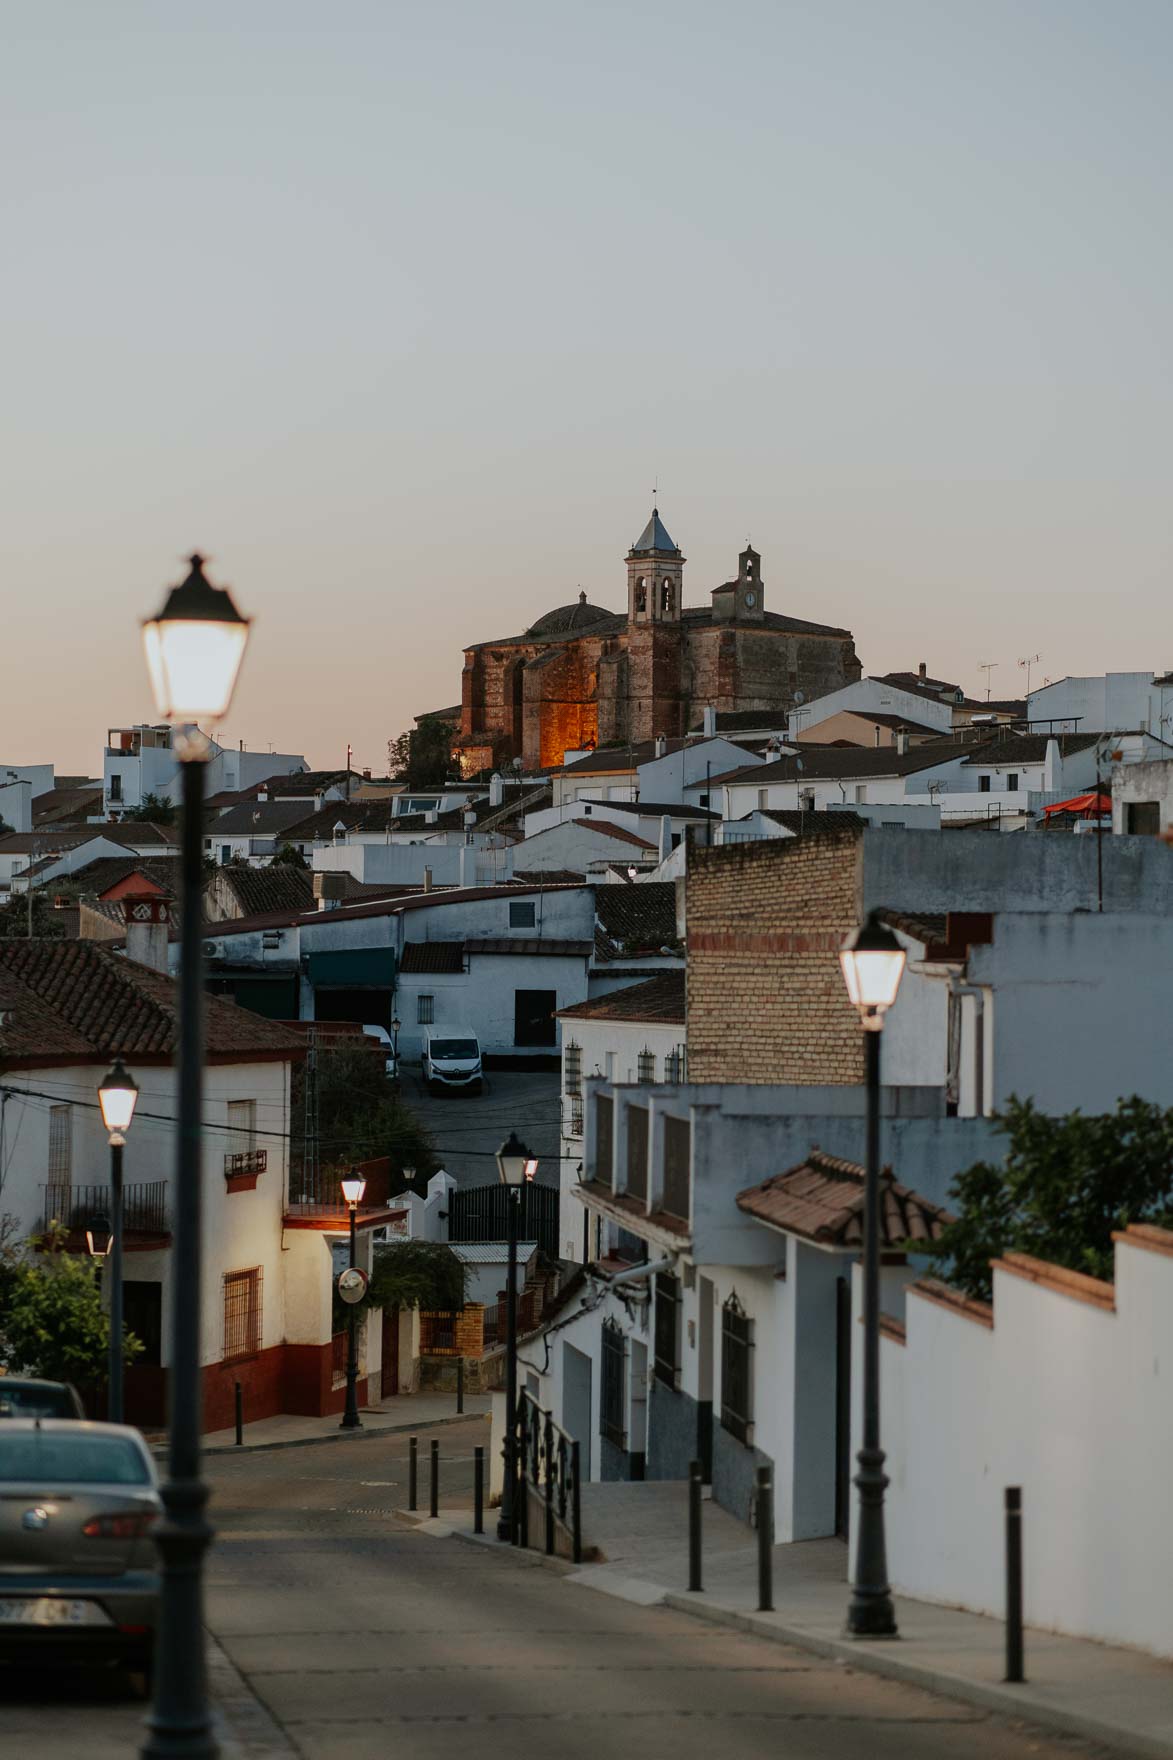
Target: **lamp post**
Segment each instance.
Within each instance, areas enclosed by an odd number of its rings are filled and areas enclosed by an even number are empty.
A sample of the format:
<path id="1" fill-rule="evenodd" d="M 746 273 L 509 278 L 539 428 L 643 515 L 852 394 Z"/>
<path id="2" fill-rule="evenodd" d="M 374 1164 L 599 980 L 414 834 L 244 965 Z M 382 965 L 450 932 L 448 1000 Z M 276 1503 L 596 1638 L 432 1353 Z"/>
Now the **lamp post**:
<path id="1" fill-rule="evenodd" d="M 399 1036 L 402 1024 L 400 1019 L 396 1013 L 391 1020 L 392 1046 L 396 1080 L 400 1076 L 399 1066 Z"/>
<path id="2" fill-rule="evenodd" d="M 111 1275 L 110 1292 L 110 1319 L 107 1417 L 110 1422 L 122 1423 L 124 1411 L 123 1388 L 123 1150 L 138 1098 L 138 1086 L 118 1057 L 98 1088 L 99 1103 L 110 1146 L 111 1231 L 109 1258 Z"/>
<path id="3" fill-rule="evenodd" d="M 357 1374 L 356 1314 L 352 1305 L 348 1313 L 348 1337 L 345 1410 L 339 1428 L 348 1430 L 361 1427 L 357 1401 Z M 366 1180 L 353 1169 L 350 1176 L 341 1182 L 343 1194 L 349 1210 L 349 1268 L 356 1269 L 356 1231 L 357 1211 L 365 1192 Z"/>
<path id="4" fill-rule="evenodd" d="M 516 1481 L 516 1384 L 517 1380 L 516 1287 L 518 1216 L 521 1188 L 535 1178 L 538 1162 L 513 1131 L 496 1155 L 500 1179 L 507 1189 L 507 1325 L 505 1433 L 503 1489 L 497 1531 L 499 1541 L 512 1542 L 514 1530 Z"/>
<path id="5" fill-rule="evenodd" d="M 866 1070 L 866 1135 L 863 1288 L 864 1349 L 862 1399 L 862 1439 L 855 1482 L 859 1495 L 853 1588 L 847 1616 L 847 1633 L 859 1637 L 889 1637 L 898 1634 L 887 1572 L 884 1522 L 885 1458 L 880 1442 L 879 1335 L 880 1292 L 879 1131 L 880 1042 L 884 1016 L 895 1000 L 907 956 L 896 937 L 873 910 L 865 923 L 848 937 L 839 956 L 851 1003 L 857 1008 L 864 1031 Z"/>
<path id="6" fill-rule="evenodd" d="M 203 1557 L 213 1533 L 205 1515 L 208 1491 L 201 1479 L 201 1214 L 203 1045 L 203 984 L 201 966 L 204 767 L 214 748 L 199 724 L 214 725 L 229 707 L 250 630 L 227 592 L 208 583 L 200 555 L 191 556 L 188 576 L 169 592 L 160 612 L 142 626 L 147 664 L 158 715 L 171 724 L 182 776 L 181 898 L 177 1118 L 168 1471 L 161 1493 L 165 1514 L 153 1532 L 161 1555 L 161 1616 L 156 1651 L 155 1690 L 143 1760 L 215 1760 L 218 1752 L 207 1695 L 203 1619 Z"/>

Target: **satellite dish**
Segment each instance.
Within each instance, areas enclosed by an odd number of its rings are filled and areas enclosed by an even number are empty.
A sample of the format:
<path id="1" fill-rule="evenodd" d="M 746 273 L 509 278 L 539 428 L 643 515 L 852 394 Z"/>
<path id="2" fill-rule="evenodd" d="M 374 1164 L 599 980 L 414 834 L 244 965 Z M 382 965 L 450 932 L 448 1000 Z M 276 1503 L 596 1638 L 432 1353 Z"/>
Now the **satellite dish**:
<path id="1" fill-rule="evenodd" d="M 805 701 L 805 693 L 800 689 L 795 692 L 794 701 L 796 705 L 802 705 Z"/>

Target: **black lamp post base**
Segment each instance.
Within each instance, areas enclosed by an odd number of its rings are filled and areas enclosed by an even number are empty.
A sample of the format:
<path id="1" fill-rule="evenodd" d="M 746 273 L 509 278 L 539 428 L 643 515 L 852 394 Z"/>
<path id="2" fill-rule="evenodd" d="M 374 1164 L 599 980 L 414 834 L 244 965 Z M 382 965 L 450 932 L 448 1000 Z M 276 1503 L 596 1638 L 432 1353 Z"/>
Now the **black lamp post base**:
<path id="1" fill-rule="evenodd" d="M 497 1524 L 497 1538 L 499 1542 L 507 1543 L 511 1542 L 512 1537 L 511 1530 L 512 1525 L 510 1520 L 505 1517 L 499 1517 Z"/>
<path id="2" fill-rule="evenodd" d="M 873 1639 L 882 1638 L 899 1638 L 899 1633 L 890 1592 L 886 1590 L 872 1596 L 855 1590 L 849 1605 L 844 1635 L 851 1637 Z"/>

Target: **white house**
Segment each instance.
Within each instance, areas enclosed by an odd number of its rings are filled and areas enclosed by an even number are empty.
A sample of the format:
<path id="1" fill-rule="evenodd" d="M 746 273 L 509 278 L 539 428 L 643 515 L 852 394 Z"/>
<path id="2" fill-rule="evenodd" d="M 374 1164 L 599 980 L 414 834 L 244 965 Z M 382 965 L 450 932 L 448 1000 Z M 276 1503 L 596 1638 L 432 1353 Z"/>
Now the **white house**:
<path id="1" fill-rule="evenodd" d="M 103 756 L 103 804 L 107 817 L 118 818 L 129 809 L 138 808 L 148 794 L 176 802 L 179 794 L 179 759 L 173 748 L 173 730 L 169 724 L 136 724 L 130 727 L 109 729 Z M 207 765 L 206 786 L 209 795 L 246 789 L 267 778 L 309 769 L 303 755 L 252 752 L 221 747 L 212 741 L 212 755 Z"/>
<path id="2" fill-rule="evenodd" d="M 800 741 L 815 737 L 813 730 L 841 714 L 850 713 L 897 717 L 902 724 L 928 726 L 947 736 L 953 727 L 953 709 L 950 703 L 926 692 L 904 689 L 886 679 L 875 677 L 862 677 L 854 682 L 798 706 L 789 713 L 788 731 L 791 738 Z"/>
<path id="3" fill-rule="evenodd" d="M 1173 673 L 1136 672 L 1064 677 L 1031 692 L 1027 703 L 1030 723 L 1041 731 L 1071 730 L 1082 733 L 1145 731 L 1162 740 L 1173 738 Z"/>

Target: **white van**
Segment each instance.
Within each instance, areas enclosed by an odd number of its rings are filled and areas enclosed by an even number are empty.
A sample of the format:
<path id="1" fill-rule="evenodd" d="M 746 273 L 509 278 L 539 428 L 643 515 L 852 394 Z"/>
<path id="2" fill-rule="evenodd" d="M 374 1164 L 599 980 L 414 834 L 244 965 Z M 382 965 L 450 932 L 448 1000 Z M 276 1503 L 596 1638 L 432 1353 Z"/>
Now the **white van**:
<path id="1" fill-rule="evenodd" d="M 425 1085 L 432 1091 L 461 1091 L 478 1095 L 482 1090 L 482 1063 L 479 1042 L 474 1034 L 456 1029 L 429 1028 L 425 1030 L 422 1052 L 422 1074 Z"/>

